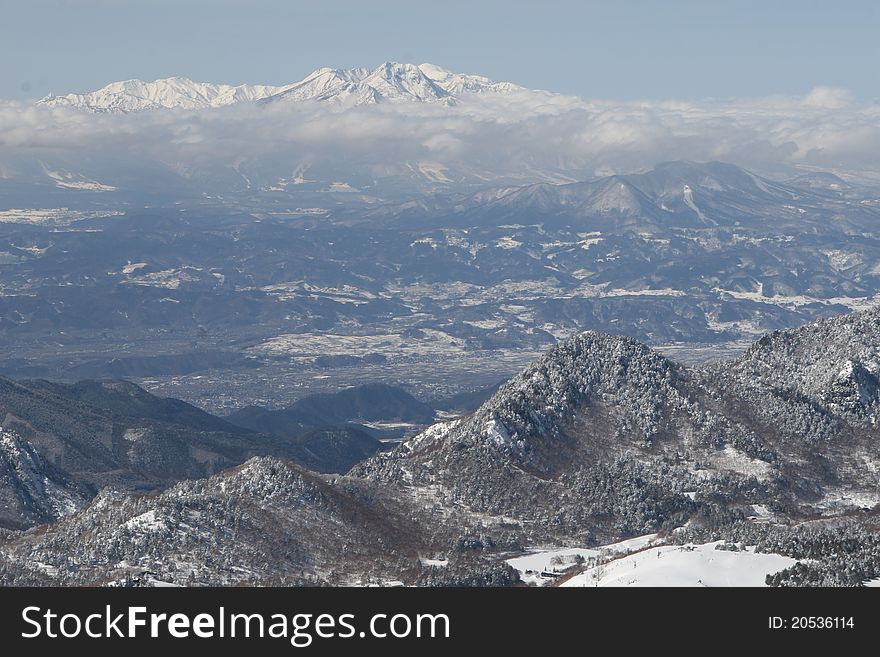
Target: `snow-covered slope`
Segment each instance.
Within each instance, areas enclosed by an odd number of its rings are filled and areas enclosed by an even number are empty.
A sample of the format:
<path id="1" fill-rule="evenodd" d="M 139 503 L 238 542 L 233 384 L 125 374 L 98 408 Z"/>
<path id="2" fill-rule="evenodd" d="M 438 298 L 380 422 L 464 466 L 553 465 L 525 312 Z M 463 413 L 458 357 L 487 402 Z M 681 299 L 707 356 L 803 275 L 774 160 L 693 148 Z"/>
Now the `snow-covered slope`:
<path id="1" fill-rule="evenodd" d="M 417 65 L 386 62 L 374 69 L 362 68 L 342 69 L 320 68 L 298 82 L 280 86 L 256 85 L 232 85 L 201 83 L 185 78 L 175 77 L 147 82 L 135 79 L 112 83 L 94 92 L 57 96 L 51 95 L 38 101 L 38 105 L 50 107 L 68 107 L 95 112 L 131 112 L 160 109 L 200 109 L 220 107 L 240 102 L 267 101 L 301 102 L 306 101 L 331 101 L 357 105 L 384 102 L 440 102 L 451 103 L 465 95 L 490 93 L 505 94 L 525 89 L 509 83 L 495 83 L 484 77 L 453 73 L 432 64 Z"/>
<path id="2" fill-rule="evenodd" d="M 29 552 L 36 546 L 43 556 L 43 571 L 63 576 L 77 570 L 79 581 L 104 582 L 123 578 L 128 573 L 146 571 L 163 574 L 163 581 L 224 584 L 259 583 L 309 584 L 321 581 L 359 563 L 352 571 L 365 573 L 387 550 L 414 560 L 416 545 L 403 543 L 411 536 L 395 524 L 398 520 L 384 508 L 380 513 L 360 495 L 288 462 L 257 457 L 236 468 L 205 479 L 182 482 L 158 495 L 141 495 L 104 489 L 86 510 L 62 521 L 41 535 L 28 534 L 0 548 L 0 562 L 16 563 L 27 571 L 35 568 Z"/>
<path id="3" fill-rule="evenodd" d="M 450 95 L 457 96 L 466 93 L 509 93 L 517 91 L 524 91 L 523 87 L 507 82 L 496 83 L 487 78 L 482 76 L 458 74 L 449 71 L 429 63 L 424 63 L 417 67 L 421 73 Z"/>
<path id="4" fill-rule="evenodd" d="M 571 573 L 570 585 L 852 585 L 878 577 L 880 566 L 877 428 L 869 418 L 876 402 L 872 367 L 880 340 L 880 308 L 767 336 L 741 358 L 722 367 L 684 367 L 629 338 L 587 331 L 562 342 L 503 386 L 472 415 L 439 424 L 352 469 L 347 476 L 324 476 L 274 458 L 257 458 L 206 479 L 183 482 L 154 495 L 104 493 L 45 531 L 0 536 L 0 582 L 94 584 L 148 571 L 171 583 L 242 584 L 366 583 L 391 579 L 420 584 L 513 583 L 519 570 L 527 583 L 561 582 Z M 42 501 L 47 470 L 22 441 L 0 440 L 0 479 L 9 501 L 22 490 Z"/>
<path id="5" fill-rule="evenodd" d="M 773 397 L 793 397 L 808 400 L 817 408 L 825 408 L 853 423 L 875 428 L 880 414 L 880 312 L 870 311 L 823 319 L 797 329 L 773 332 L 762 338 L 731 366 L 724 368 L 724 375 L 737 382 L 743 389 L 765 395 L 773 389 Z M 801 415 L 802 421 L 809 415 L 805 410 Z"/>
<path id="6" fill-rule="evenodd" d="M 369 69 L 359 68 L 345 70 L 341 69 L 322 68 L 315 71 L 299 82 L 290 85 L 272 96 L 272 100 L 283 100 L 291 102 L 300 102 L 308 100 L 325 100 L 350 96 L 357 83 L 369 74 Z"/>
<path id="7" fill-rule="evenodd" d="M 752 515 L 751 505 L 793 505 L 809 502 L 824 507 L 842 506 L 841 499 L 870 509 L 876 502 L 876 429 L 872 419 L 878 387 L 865 351 L 880 344 L 876 333 L 880 312 L 876 310 L 810 325 L 787 335 L 764 338 L 740 361 L 706 370 L 684 368 L 634 340 L 588 331 L 557 344 L 541 359 L 510 380 L 472 415 L 440 431 L 427 430 L 420 437 L 358 465 L 352 473 L 384 484 L 398 482 L 427 491 L 444 504 L 468 509 L 476 515 L 515 520 L 575 536 L 587 527 L 597 535 L 611 539 L 646 530 L 656 532 L 698 512 L 696 506 L 709 503 L 717 493 L 742 502 L 739 512 Z M 813 333 L 828 335 L 829 373 L 839 373 L 830 386 L 820 384 L 811 356 L 821 348 L 784 349 L 786 344 L 812 344 Z M 818 392 L 782 386 L 759 367 L 770 362 L 791 381 L 819 382 Z M 759 359 L 750 357 L 763 349 L 770 351 Z"/>
<path id="8" fill-rule="evenodd" d="M 8 430 L 0 428 L 0 528 L 22 528 L 41 523 L 51 522 L 70 514 L 85 505 L 87 498 L 82 489 L 41 457 L 31 444 Z"/>

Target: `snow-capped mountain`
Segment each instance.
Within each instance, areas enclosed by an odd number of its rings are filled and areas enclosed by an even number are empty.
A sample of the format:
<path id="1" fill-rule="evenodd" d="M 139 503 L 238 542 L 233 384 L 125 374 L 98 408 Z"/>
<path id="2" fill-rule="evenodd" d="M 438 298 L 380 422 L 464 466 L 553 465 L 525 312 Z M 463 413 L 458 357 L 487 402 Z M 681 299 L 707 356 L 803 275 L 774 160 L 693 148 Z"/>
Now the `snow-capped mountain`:
<path id="1" fill-rule="evenodd" d="M 327 481 L 319 475 L 278 459 L 258 458 L 211 478 L 182 482 L 159 495 L 147 496 L 103 490 L 85 511 L 58 525 L 59 533 L 49 540 L 52 566 L 69 563 L 68 559 L 86 566 L 89 581 L 108 581 L 145 569 L 159 575 L 162 580 L 177 583 L 239 583 L 244 580 L 256 584 L 311 584 L 327 580 L 327 565 L 339 560 L 342 571 L 368 572 L 388 551 L 406 554 L 415 561 L 415 551 L 409 535 L 384 508 L 379 513 L 365 496 Z M 9 558 L 16 552 L 28 554 L 33 547 L 29 538 L 20 543 L 6 547 Z M 180 568 L 167 569 L 161 562 L 171 552 L 154 547 L 168 544 Z M 207 549 L 213 556 L 211 564 L 198 565 Z M 138 564 L 133 571 L 124 563 L 129 557 Z M 159 559 L 148 563 L 144 548 Z M 74 534 L 84 538 L 69 540 Z M 94 563 L 95 569 L 84 565 Z"/>
<path id="2" fill-rule="evenodd" d="M 417 67 L 421 73 L 449 94 L 454 96 L 458 96 L 465 93 L 508 93 L 526 90 L 522 87 L 508 82 L 494 82 L 488 78 L 483 76 L 456 74 L 428 62 Z"/>
<path id="3" fill-rule="evenodd" d="M 542 526 L 575 535 L 585 529 L 610 536 L 662 529 L 697 511 L 695 505 L 722 491 L 728 504 L 793 505 L 808 503 L 874 506 L 877 502 L 875 423 L 878 384 L 875 377 L 879 310 L 873 310 L 809 324 L 805 328 L 767 335 L 741 360 L 704 369 L 683 367 L 630 339 L 588 331 L 563 342 L 506 384 L 474 414 L 457 422 L 437 425 L 392 451 L 374 457 L 357 466 L 352 473 L 381 483 L 386 489 L 395 482 L 420 489 L 416 497 L 458 506 L 486 516 L 520 520 L 523 526 Z"/>
<path id="4" fill-rule="evenodd" d="M 524 89 L 510 83 L 496 83 L 482 76 L 456 74 L 431 64 L 416 65 L 386 62 L 374 69 L 362 68 L 342 69 L 320 68 L 296 83 L 280 86 L 258 85 L 232 85 L 201 83 L 185 78 L 175 77 L 147 82 L 135 79 L 112 83 L 94 92 L 59 96 L 52 95 L 38 101 L 38 105 L 50 107 L 69 107 L 94 112 L 132 112 L 161 109 L 203 109 L 220 107 L 237 103 L 258 101 L 275 102 L 328 101 L 358 105 L 385 102 L 441 102 L 449 104 L 468 94 L 491 93 L 505 94 Z"/>
<path id="5" fill-rule="evenodd" d="M 751 215 L 764 222 L 768 213 L 780 209 L 790 209 L 795 201 L 801 204 L 830 202 L 828 195 L 819 195 L 811 190 L 773 181 L 728 163 L 675 161 L 658 164 L 654 169 L 641 173 L 604 176 L 580 182 L 562 184 L 538 183 L 532 185 L 485 188 L 469 196 L 447 199 L 445 208 L 438 202 L 421 208 L 401 205 L 378 208 L 377 213 L 398 212 L 414 219 L 418 214 L 437 216 L 444 214 L 479 216 L 483 220 L 491 216 L 527 216 L 537 214 L 576 217 L 615 217 L 619 219 L 637 219 L 641 229 L 652 223 L 669 225 L 673 215 L 677 226 L 687 225 L 696 228 L 721 225 L 733 225 Z M 796 219 L 802 220 L 801 212 Z"/>
<path id="6" fill-rule="evenodd" d="M 262 85 L 232 85 L 201 83 L 179 76 L 147 82 L 136 79 L 114 82 L 96 91 L 81 94 L 73 93 L 61 96 L 50 95 L 38 101 L 37 105 L 49 107 L 67 107 L 94 112 L 132 112 L 162 109 L 185 109 L 190 110 L 220 107 L 240 102 L 255 101 L 282 92 L 286 87 Z"/>
<path id="7" fill-rule="evenodd" d="M 755 407 L 767 421 L 797 437 L 815 442 L 832 439 L 839 433 L 842 422 L 875 432 L 880 414 L 880 313 L 870 311 L 818 320 L 796 330 L 774 332 L 765 336 L 733 363 L 721 368 L 718 374 L 728 380 L 731 389 L 738 388 L 738 395 L 755 400 Z M 758 400 L 788 398 L 788 404 L 768 404 Z"/>
<path id="8" fill-rule="evenodd" d="M 788 525 L 809 518 L 862 514 L 871 528 L 878 509 L 876 428 L 870 417 L 878 406 L 870 378 L 880 340 L 880 310 L 872 310 L 765 336 L 741 359 L 723 366 L 692 368 L 679 365 L 634 340 L 588 331 L 559 344 L 503 386 L 471 416 L 439 423 L 394 449 L 363 462 L 345 476 L 320 475 L 275 458 L 257 458 L 206 479 L 180 482 L 156 496 L 103 491 L 87 507 L 38 532 L 0 535 L 0 583 L 96 584 L 148 572 L 160 581 L 205 584 L 340 584 L 396 580 L 414 584 L 460 583 L 449 564 L 464 559 L 465 579 L 484 586 L 511 582 L 499 560 L 524 546 L 593 544 L 670 530 L 668 542 L 679 536 L 772 547 L 768 539 L 792 557 L 813 559 L 814 578 L 788 573 L 794 583 L 833 581 L 852 585 L 880 575 L 880 558 L 857 527 L 843 547 L 803 547 Z M 16 454 L 34 450 L 8 439 L 0 442 L 0 453 L 13 452 L 7 471 L 31 473 Z M 425 554 L 443 555 L 443 574 L 422 563 Z"/>
<path id="9" fill-rule="evenodd" d="M 360 104 L 373 104 L 383 102 L 434 102 L 453 103 L 467 94 L 480 93 L 508 93 L 523 89 L 510 83 L 494 83 L 486 77 L 456 74 L 431 64 L 414 65 L 387 62 L 374 69 L 354 69 L 342 70 L 325 68 L 316 71 L 302 81 L 271 97 L 267 101 L 285 100 L 290 101 L 318 100 Z"/>

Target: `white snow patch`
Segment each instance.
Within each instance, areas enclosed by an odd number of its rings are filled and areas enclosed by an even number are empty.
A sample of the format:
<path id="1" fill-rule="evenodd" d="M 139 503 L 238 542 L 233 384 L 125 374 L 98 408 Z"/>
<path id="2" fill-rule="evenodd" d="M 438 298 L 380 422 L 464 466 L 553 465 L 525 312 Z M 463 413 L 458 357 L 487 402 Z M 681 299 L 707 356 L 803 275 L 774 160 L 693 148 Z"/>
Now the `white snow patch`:
<path id="1" fill-rule="evenodd" d="M 132 273 L 147 266 L 147 263 L 142 262 L 138 263 L 129 263 L 121 269 L 122 273 L 127 275 Z"/>
<path id="2" fill-rule="evenodd" d="M 510 435 L 506 427 L 500 422 L 494 418 L 488 420 L 485 426 L 485 436 L 491 441 L 497 445 L 502 446 L 510 443 L 511 439 Z"/>
<path id="3" fill-rule="evenodd" d="M 448 559 L 435 559 L 421 558 L 420 561 L 422 565 L 432 567 L 446 567 L 448 564 Z"/>
<path id="4" fill-rule="evenodd" d="M 764 296 L 763 291 L 763 284 L 758 284 L 758 291 L 742 291 L 728 290 L 721 288 L 713 288 L 714 292 L 740 299 L 772 304 L 782 307 L 795 308 L 806 305 L 814 304 L 831 305 L 841 305 L 854 310 L 862 310 L 872 307 L 875 301 L 875 297 L 832 297 L 822 298 L 803 295 L 784 295 Z"/>
<path id="5" fill-rule="evenodd" d="M 424 177 L 433 182 L 446 183 L 454 182 L 447 176 L 448 170 L 443 164 L 435 162 L 420 162 L 416 164 L 418 170 Z"/>
<path id="6" fill-rule="evenodd" d="M 876 491 L 858 491 L 838 489 L 826 491 L 825 495 L 822 500 L 817 506 L 820 509 L 832 510 L 835 509 L 860 508 L 873 509 L 876 505 L 880 504 L 880 494 Z"/>
<path id="7" fill-rule="evenodd" d="M 64 226 L 86 219 L 120 216 L 125 213 L 118 211 L 95 211 L 89 212 L 72 210 L 65 207 L 60 208 L 24 209 L 16 209 L 0 210 L 0 223 L 17 223 L 37 225 L 41 224 Z"/>
<path id="8" fill-rule="evenodd" d="M 522 246 L 522 242 L 516 240 L 509 236 L 504 236 L 495 241 L 496 247 L 509 250 L 516 249 Z"/>
<path id="9" fill-rule="evenodd" d="M 126 429 L 123 435 L 123 439 L 129 442 L 136 442 L 142 439 L 150 433 L 149 429 L 143 428 L 130 428 Z"/>
<path id="10" fill-rule="evenodd" d="M 142 514 L 134 517 L 125 522 L 122 526 L 127 529 L 145 532 L 153 532 L 162 530 L 166 528 L 165 520 L 158 518 L 155 510 L 150 510 Z"/>
<path id="11" fill-rule="evenodd" d="M 694 201 L 693 192 L 690 186 L 684 184 L 683 193 L 683 199 L 685 204 L 696 213 L 699 219 L 704 223 L 715 225 L 718 223 L 710 219 L 700 210 Z"/>
<path id="12" fill-rule="evenodd" d="M 358 192 L 359 190 L 353 187 L 345 182 L 331 182 L 327 189 L 321 191 L 338 192 L 349 193 Z"/>
<path id="13" fill-rule="evenodd" d="M 461 422 L 457 419 L 450 421 L 436 423 L 411 439 L 403 443 L 411 452 L 424 442 L 429 442 L 443 438 L 445 436 Z"/>
<path id="14" fill-rule="evenodd" d="M 116 187 L 97 182 L 76 174 L 46 170 L 46 175 L 55 182 L 55 186 L 64 189 L 70 189 L 90 191 L 98 191 L 102 192 L 115 191 Z"/>

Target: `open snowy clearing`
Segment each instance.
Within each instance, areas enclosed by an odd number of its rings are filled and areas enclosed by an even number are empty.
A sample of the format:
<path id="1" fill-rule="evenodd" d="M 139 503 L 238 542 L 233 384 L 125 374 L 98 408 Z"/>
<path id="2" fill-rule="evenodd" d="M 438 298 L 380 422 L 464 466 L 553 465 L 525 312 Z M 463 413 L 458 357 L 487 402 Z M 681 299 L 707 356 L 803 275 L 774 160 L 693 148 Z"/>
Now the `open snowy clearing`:
<path id="1" fill-rule="evenodd" d="M 719 542 L 697 545 L 655 545 L 659 538 L 652 534 L 596 548 L 565 548 L 536 552 L 506 561 L 518 571 L 524 583 L 540 586 L 547 586 L 559 581 L 562 587 L 609 587 L 632 586 L 640 587 L 663 586 L 746 587 L 765 586 L 765 577 L 796 564 L 797 560 L 777 554 L 757 554 L 752 546 L 739 551 L 717 550 Z M 565 572 L 579 569 L 579 562 L 588 568 L 565 580 Z"/>
<path id="2" fill-rule="evenodd" d="M 797 560 L 777 554 L 756 554 L 751 547 L 737 552 L 715 549 L 719 542 L 701 545 L 665 546 L 644 550 L 589 569 L 562 583 L 562 587 L 618 587 L 629 586 L 640 587 L 663 586 L 688 587 L 756 587 L 765 586 L 765 575 L 778 572 L 795 564 Z"/>
<path id="3" fill-rule="evenodd" d="M 544 586 L 556 581 L 554 577 L 541 576 L 541 573 L 560 573 L 576 564 L 579 557 L 585 560 L 617 555 L 621 556 L 645 549 L 657 538 L 655 533 L 596 548 L 565 548 L 534 552 L 524 556 L 507 560 L 507 563 L 517 570 L 523 582 Z"/>

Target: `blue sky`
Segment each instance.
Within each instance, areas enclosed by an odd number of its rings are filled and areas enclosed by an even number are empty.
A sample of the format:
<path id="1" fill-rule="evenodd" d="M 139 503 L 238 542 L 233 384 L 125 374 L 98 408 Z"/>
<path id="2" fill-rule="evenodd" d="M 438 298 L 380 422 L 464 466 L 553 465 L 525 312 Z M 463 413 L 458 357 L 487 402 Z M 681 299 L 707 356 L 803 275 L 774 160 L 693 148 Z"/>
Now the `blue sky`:
<path id="1" fill-rule="evenodd" d="M 92 90 L 114 80 L 137 77 L 147 79 L 179 75 L 212 82 L 280 84 L 295 81 L 318 67 L 375 66 L 386 60 L 435 63 L 450 69 L 591 98 L 626 99 L 696 99 L 804 94 L 817 85 L 848 87 L 859 101 L 880 100 L 880 77 L 875 74 L 880 55 L 880 3 L 872 1 L 773 1 L 701 2 L 687 0 L 543 1 L 447 0 L 428 2 L 323 0 L 0 0 L 0 98 L 25 99 L 56 93 Z"/>

